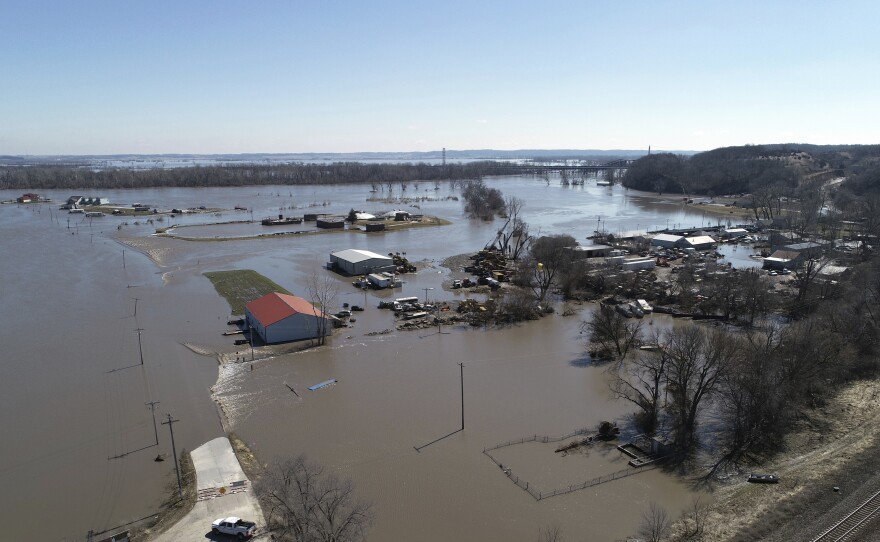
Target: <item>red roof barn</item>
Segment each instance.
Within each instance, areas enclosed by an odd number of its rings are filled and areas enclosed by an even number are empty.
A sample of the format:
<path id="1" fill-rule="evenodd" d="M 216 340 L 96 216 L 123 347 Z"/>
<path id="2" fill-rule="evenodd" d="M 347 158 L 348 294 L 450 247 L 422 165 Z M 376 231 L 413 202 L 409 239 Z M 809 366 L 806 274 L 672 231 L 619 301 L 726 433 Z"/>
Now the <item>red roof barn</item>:
<path id="1" fill-rule="evenodd" d="M 245 306 L 245 314 L 248 325 L 259 334 L 263 341 L 268 344 L 308 339 L 330 334 L 332 330 L 331 318 L 313 305 L 307 300 L 296 296 L 274 292 L 251 302 Z"/>

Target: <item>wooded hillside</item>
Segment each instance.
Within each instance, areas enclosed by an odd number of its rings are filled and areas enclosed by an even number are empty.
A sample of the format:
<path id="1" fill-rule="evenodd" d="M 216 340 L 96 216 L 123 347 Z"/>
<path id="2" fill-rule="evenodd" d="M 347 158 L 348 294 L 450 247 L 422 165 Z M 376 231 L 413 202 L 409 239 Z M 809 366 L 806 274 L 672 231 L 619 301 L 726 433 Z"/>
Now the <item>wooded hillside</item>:
<path id="1" fill-rule="evenodd" d="M 623 185 L 635 189 L 658 192 L 669 192 L 696 195 L 714 195 L 752 193 L 771 188 L 777 192 L 793 191 L 806 181 L 827 180 L 836 177 L 860 177 L 880 164 L 880 145 L 835 145 L 831 146 L 781 144 L 721 148 L 697 154 L 689 158 L 666 153 L 654 154 L 640 158 L 629 168 L 622 181 Z"/>

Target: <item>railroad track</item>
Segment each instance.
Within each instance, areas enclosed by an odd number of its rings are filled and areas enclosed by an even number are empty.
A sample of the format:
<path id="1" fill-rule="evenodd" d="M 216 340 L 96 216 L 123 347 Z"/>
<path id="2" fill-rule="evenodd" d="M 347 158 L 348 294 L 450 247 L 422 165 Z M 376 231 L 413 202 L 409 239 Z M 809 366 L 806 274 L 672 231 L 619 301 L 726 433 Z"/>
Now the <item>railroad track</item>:
<path id="1" fill-rule="evenodd" d="M 877 491 L 842 519 L 817 537 L 811 540 L 814 542 L 841 542 L 852 539 L 862 527 L 880 514 L 880 491 Z"/>

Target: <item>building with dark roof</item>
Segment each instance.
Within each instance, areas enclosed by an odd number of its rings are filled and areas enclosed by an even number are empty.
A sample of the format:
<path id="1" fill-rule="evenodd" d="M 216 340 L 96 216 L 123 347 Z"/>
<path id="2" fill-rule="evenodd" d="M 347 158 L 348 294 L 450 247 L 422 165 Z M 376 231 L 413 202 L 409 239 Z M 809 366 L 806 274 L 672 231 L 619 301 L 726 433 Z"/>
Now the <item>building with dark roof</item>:
<path id="1" fill-rule="evenodd" d="M 790 270 L 798 268 L 803 264 L 803 256 L 800 252 L 787 250 L 776 250 L 768 257 L 763 259 L 763 268 L 766 269 L 777 270 L 788 269 Z"/>

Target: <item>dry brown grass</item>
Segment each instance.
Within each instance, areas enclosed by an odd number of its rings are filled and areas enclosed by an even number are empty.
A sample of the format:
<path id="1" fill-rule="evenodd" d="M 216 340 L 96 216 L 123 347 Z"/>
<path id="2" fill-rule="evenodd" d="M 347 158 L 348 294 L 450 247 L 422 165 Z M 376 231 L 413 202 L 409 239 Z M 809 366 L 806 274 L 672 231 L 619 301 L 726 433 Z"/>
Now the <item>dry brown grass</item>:
<path id="1" fill-rule="evenodd" d="M 786 525 L 797 521 L 798 515 L 811 520 L 828 510 L 828 498 L 834 495 L 829 488 L 849 482 L 850 487 L 856 487 L 880 468 L 880 441 L 876 438 L 880 431 L 880 383 L 872 379 L 856 382 L 841 390 L 823 406 L 805 414 L 795 429 L 786 439 L 786 452 L 756 467 L 756 471 L 777 473 L 781 483 L 772 485 L 746 483 L 746 472 L 735 476 L 715 487 L 715 501 L 709 511 L 704 540 L 723 541 L 740 541 L 764 539 L 772 534 L 784 531 Z M 676 524 L 677 532 L 681 533 L 681 526 Z"/>

